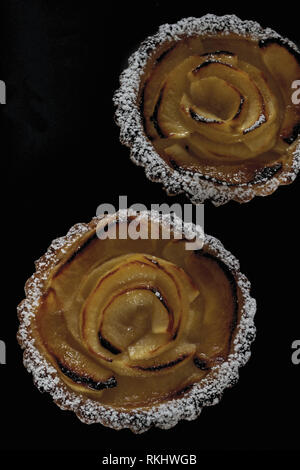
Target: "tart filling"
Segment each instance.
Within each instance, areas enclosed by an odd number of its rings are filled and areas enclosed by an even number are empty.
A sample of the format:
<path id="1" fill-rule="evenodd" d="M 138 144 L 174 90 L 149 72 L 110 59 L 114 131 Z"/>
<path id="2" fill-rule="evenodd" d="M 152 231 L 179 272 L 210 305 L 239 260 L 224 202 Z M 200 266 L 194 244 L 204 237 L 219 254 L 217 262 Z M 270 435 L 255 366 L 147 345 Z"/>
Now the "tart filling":
<path id="1" fill-rule="evenodd" d="M 116 119 L 121 128 L 121 141 L 131 147 L 133 161 L 146 167 L 146 174 L 153 180 L 162 181 L 169 193 L 186 192 L 196 204 L 210 198 L 217 205 L 232 199 L 245 203 L 256 195 L 269 195 L 281 184 L 287 184 L 293 181 L 299 169 L 299 153 L 300 105 L 292 103 L 292 83 L 300 78 L 300 53 L 296 46 L 270 29 L 264 30 L 255 22 L 244 22 L 233 16 L 216 17 L 212 14 L 199 19 L 187 18 L 174 25 L 163 25 L 158 34 L 146 40 L 129 61 L 129 68 L 120 76 L 121 87 L 115 95 L 114 100 L 117 107 Z"/>
<path id="2" fill-rule="evenodd" d="M 26 284 L 27 297 L 19 306 L 20 327 L 18 338 L 24 350 L 24 364 L 32 374 L 39 389 L 49 391 L 58 405 L 73 410 L 85 423 L 98 422 L 117 428 L 129 427 L 135 432 L 141 432 L 153 425 L 166 428 L 174 426 L 180 419 L 195 419 L 203 407 L 219 399 L 224 389 L 236 381 L 239 367 L 247 361 L 251 342 L 255 334 L 253 322 L 255 302 L 249 295 L 250 284 L 239 271 L 238 263 L 215 238 L 206 236 L 202 249 L 192 251 L 186 249 L 186 238 L 178 239 L 174 235 L 181 225 L 181 220 L 172 228 L 171 239 L 121 239 L 120 233 L 134 220 L 143 228 L 149 227 L 150 217 L 146 212 L 137 218 L 119 213 L 115 218 L 111 216 L 93 220 L 90 224 L 75 226 L 67 236 L 54 242 L 46 254 L 37 263 L 37 272 Z M 98 237 L 112 227 L 116 229 L 116 239 Z M 163 219 L 150 219 L 161 229 L 164 223 Z"/>

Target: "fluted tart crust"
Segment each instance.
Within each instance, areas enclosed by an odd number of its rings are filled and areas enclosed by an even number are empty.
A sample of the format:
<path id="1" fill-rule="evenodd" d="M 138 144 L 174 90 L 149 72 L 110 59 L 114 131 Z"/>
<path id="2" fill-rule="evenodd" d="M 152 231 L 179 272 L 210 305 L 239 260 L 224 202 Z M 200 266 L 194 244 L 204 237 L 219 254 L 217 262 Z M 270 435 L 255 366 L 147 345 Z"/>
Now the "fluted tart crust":
<path id="1" fill-rule="evenodd" d="M 207 15 L 199 19 L 186 18 L 173 25 L 163 25 L 155 36 L 149 37 L 129 59 L 129 66 L 120 77 L 121 86 L 113 98 L 117 107 L 116 120 L 121 128 L 121 141 L 131 148 L 131 158 L 138 164 L 144 166 L 150 179 L 162 182 L 169 193 L 187 192 L 193 202 L 200 203 L 210 198 L 217 206 L 231 199 L 241 202 L 249 201 L 256 195 L 265 196 L 275 191 L 278 186 L 292 183 L 299 169 L 300 139 L 300 105 L 292 102 L 292 83 L 300 79 L 300 54 L 296 45 L 269 29 L 263 29 L 257 22 L 243 21 L 234 16 L 217 17 L 213 15 Z"/>
<path id="2" fill-rule="evenodd" d="M 54 241 L 47 252 L 36 264 L 36 272 L 26 283 L 26 299 L 18 306 L 20 324 L 18 339 L 24 351 L 24 363 L 39 389 L 50 393 L 60 408 L 73 410 L 86 424 L 98 422 L 116 429 L 127 427 L 136 432 L 143 432 L 153 425 L 163 428 L 171 428 L 181 419 L 195 419 L 203 407 L 217 402 L 225 388 L 230 386 L 238 379 L 238 370 L 249 358 L 250 346 L 255 334 L 253 319 L 255 312 L 255 302 L 250 296 L 250 284 L 240 272 L 238 261 L 213 237 L 205 236 L 203 247 L 195 251 L 186 250 L 186 238 L 178 239 L 173 236 L 182 227 L 176 218 L 172 220 L 171 240 L 163 239 L 160 230 L 164 222 L 161 218 L 155 220 L 159 235 L 158 239 L 121 239 L 121 235 L 137 217 L 119 214 L 96 219 L 88 224 L 80 224 L 72 228 L 66 236 Z M 99 234 L 115 229 L 116 239 L 100 239 Z M 150 226 L 145 213 L 138 219 L 144 231 Z"/>

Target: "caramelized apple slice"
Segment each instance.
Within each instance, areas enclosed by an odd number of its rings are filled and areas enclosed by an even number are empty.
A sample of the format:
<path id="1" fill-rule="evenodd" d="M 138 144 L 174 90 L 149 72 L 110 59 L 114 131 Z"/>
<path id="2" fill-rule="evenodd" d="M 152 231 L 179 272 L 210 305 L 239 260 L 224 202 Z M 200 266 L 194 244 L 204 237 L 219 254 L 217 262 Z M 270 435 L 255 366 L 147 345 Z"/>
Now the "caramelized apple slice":
<path id="1" fill-rule="evenodd" d="M 142 381 L 138 376 L 135 380 L 132 376 L 118 376 L 118 387 L 105 391 L 101 397 L 101 402 L 108 404 L 118 405 L 121 403 L 127 407 L 132 408 L 139 406 L 156 405 L 168 399 L 177 398 L 181 397 L 188 389 L 191 385 L 191 383 L 199 381 L 207 374 L 207 371 L 196 368 L 192 360 L 185 362 L 183 367 L 177 368 L 174 374 L 150 374 L 142 377 Z"/>
<path id="2" fill-rule="evenodd" d="M 107 370 L 87 355 L 82 349 L 79 343 L 75 342 L 68 332 L 64 319 L 62 311 L 57 309 L 58 305 L 57 299 L 53 290 L 51 288 L 45 298 L 39 313 L 39 330 L 44 343 L 47 349 L 52 355 L 52 359 L 58 366 L 63 375 L 69 379 L 68 384 L 73 383 L 77 391 L 81 389 L 86 390 L 86 388 L 98 391 L 116 386 L 116 381 L 111 371 Z"/>
<path id="3" fill-rule="evenodd" d="M 170 322 L 170 312 L 168 308 L 166 299 L 164 299 L 161 293 L 158 289 L 152 291 L 155 295 L 155 299 L 157 299 L 153 302 L 152 313 L 152 324 L 151 329 L 154 334 L 161 334 L 169 332 Z"/>
<path id="4" fill-rule="evenodd" d="M 81 338 L 79 326 L 79 317 L 82 306 L 91 291 L 95 286 L 101 276 L 122 262 L 129 258 L 129 255 L 121 255 L 101 264 L 85 274 L 81 279 L 81 283 L 77 287 L 73 276 L 69 277 L 67 272 L 64 273 L 64 280 L 62 283 L 60 278 L 52 285 L 61 300 L 65 298 L 65 290 L 67 284 L 72 283 L 73 289 L 76 294 L 72 296 L 71 305 L 69 302 L 65 302 L 64 316 L 68 328 L 70 332 L 76 340 L 80 341 Z M 79 271 L 77 275 L 81 275 Z"/>
<path id="5" fill-rule="evenodd" d="M 156 334 L 152 333 L 148 333 L 148 334 L 141 338 L 135 343 L 128 347 L 128 353 L 130 360 L 134 361 L 145 360 L 150 359 L 162 353 L 162 347 L 168 344 L 171 339 L 170 334 L 166 333 Z"/>
<path id="6" fill-rule="evenodd" d="M 131 258 L 131 254 L 126 254 L 124 255 L 117 256 L 103 263 L 99 266 L 97 266 L 90 271 L 85 274 L 82 278 L 79 291 L 77 295 L 79 300 L 82 302 L 87 298 L 89 294 L 94 288 L 97 283 L 102 276 L 106 273 L 125 262 Z"/>
<path id="7" fill-rule="evenodd" d="M 115 348 L 124 351 L 130 345 L 143 336 L 152 329 L 153 333 L 167 333 L 170 320 L 169 313 L 166 307 L 157 295 L 160 291 L 146 288 L 140 289 L 129 290 L 113 297 L 103 314 L 103 318 L 99 333 L 104 338 L 112 345 L 116 344 Z"/>
<path id="8" fill-rule="evenodd" d="M 127 262 L 120 265 L 100 278 L 99 282 L 88 298 L 81 312 L 81 318 L 80 322 L 81 326 L 82 338 L 87 347 L 91 349 L 95 354 L 103 355 L 103 349 L 99 343 L 98 333 L 103 320 L 103 316 L 107 305 L 111 302 L 111 299 L 124 293 L 125 285 L 127 290 L 145 288 L 150 289 L 159 287 L 164 298 L 169 300 L 169 314 L 170 330 L 177 330 L 182 314 L 182 307 L 179 295 L 179 289 L 177 285 L 176 280 L 168 270 L 168 263 L 164 262 L 159 263 L 154 259 L 141 255 L 133 255 Z"/>
<path id="9" fill-rule="evenodd" d="M 96 252 L 97 243 L 98 239 L 94 232 L 88 232 L 83 239 L 80 244 L 73 246 L 73 249 L 66 255 L 64 260 L 59 264 L 58 268 L 54 273 L 52 281 L 52 287 L 55 289 L 57 297 L 61 299 L 65 303 L 65 307 L 71 304 L 73 298 L 76 292 L 76 286 L 81 282 L 81 273 L 89 269 L 90 261 L 86 253 L 87 250 L 83 250 L 84 246 L 86 248 L 90 247 L 95 249 Z"/>
<path id="10" fill-rule="evenodd" d="M 190 86 L 190 90 L 191 102 L 200 110 L 209 117 L 209 113 L 217 120 L 228 121 L 234 118 L 239 110 L 241 101 L 241 95 L 237 88 L 228 83 L 224 80 L 216 77 L 208 77 L 197 81 L 193 81 Z"/>
<path id="11" fill-rule="evenodd" d="M 184 93 L 180 103 L 180 107 L 186 118 L 188 128 L 220 143 L 231 143 L 241 141 L 241 134 L 232 129 L 231 120 L 223 120 L 214 114 L 210 114 L 208 111 L 204 110 L 193 104 L 192 100 Z M 238 111 L 241 100 L 240 95 L 237 95 L 237 101 L 232 100 L 233 106 L 233 115 L 235 115 Z M 194 83 L 201 84 L 201 82 L 209 79 L 204 79 Z"/>
<path id="12" fill-rule="evenodd" d="M 179 106 L 181 98 L 188 86 L 187 74 L 191 70 L 204 61 L 205 59 L 198 56 L 191 56 L 186 59 L 173 70 L 168 77 L 162 89 L 156 105 L 157 113 L 157 121 L 162 134 L 166 137 L 179 138 L 187 137 L 189 132 L 184 125 Z"/>
<path id="13" fill-rule="evenodd" d="M 131 361 L 128 354 L 124 354 L 116 359 L 111 366 L 115 372 L 121 375 L 128 375 L 138 377 L 146 377 L 150 375 L 158 375 L 156 374 L 164 375 L 173 372 L 191 360 L 196 350 L 195 344 L 183 343 L 178 344 L 174 344 L 171 349 L 168 350 L 157 356 L 147 360 L 135 361 Z"/>
<path id="14" fill-rule="evenodd" d="M 155 248 L 156 240 L 142 240 L 144 239 L 133 240 L 129 238 L 120 240 L 119 235 L 120 227 L 127 229 L 127 224 L 113 221 L 110 225 L 107 221 L 104 225 L 103 229 L 109 225 L 116 226 L 116 238 L 100 240 L 94 230 L 89 232 L 81 239 L 80 244 L 74 244 L 72 251 L 65 256 L 65 258 L 56 271 L 53 276 L 53 285 L 58 296 L 69 305 L 72 303 L 74 297 L 78 291 L 78 286 L 81 281 L 81 273 L 88 273 L 95 268 L 109 259 L 115 257 L 132 252 L 154 252 Z"/>
<path id="15" fill-rule="evenodd" d="M 165 149 L 164 153 L 167 155 L 168 161 L 171 167 L 176 170 L 179 170 L 183 168 L 190 169 L 196 168 L 199 162 L 198 160 L 201 156 L 192 155 L 190 151 L 188 145 L 184 146 L 181 144 L 173 144 Z"/>
<path id="16" fill-rule="evenodd" d="M 155 106 L 159 99 L 160 92 L 170 72 L 189 55 L 202 52 L 203 48 L 200 39 L 192 43 L 188 38 L 176 44 L 168 44 L 166 48 L 162 51 L 160 51 L 160 55 L 155 59 L 155 62 L 151 72 L 147 78 L 142 89 L 140 100 L 141 102 L 141 112 L 144 117 L 146 134 L 151 138 L 157 137 L 157 129 L 156 116 Z"/>
<path id="17" fill-rule="evenodd" d="M 190 305 L 195 299 L 199 293 L 198 289 L 196 285 L 190 276 L 180 267 L 174 264 L 166 263 L 164 267 L 172 277 L 177 287 L 177 291 L 180 298 L 180 304 L 181 314 L 174 316 L 174 324 L 172 330 L 170 328 L 169 330 L 173 335 L 173 339 L 180 339 L 182 334 L 185 329 L 186 324 L 188 319 L 188 314 Z M 176 323 L 177 318 L 178 318 L 178 322 Z"/>
<path id="18" fill-rule="evenodd" d="M 189 341 L 194 344 L 199 345 L 199 335 L 201 334 L 201 330 L 203 326 L 204 317 L 205 313 L 205 297 L 201 291 L 198 295 L 194 300 L 190 306 L 187 327 L 187 336 Z"/>
<path id="19" fill-rule="evenodd" d="M 277 99 L 274 95 L 265 77 L 262 72 L 252 65 L 241 60 L 239 63 L 240 68 L 246 72 L 256 84 L 262 94 L 264 105 L 264 113 L 259 118 L 254 125 L 247 129 L 244 129 L 243 133 L 245 137 L 244 140 L 245 144 L 253 151 L 257 150 L 262 153 L 270 149 L 275 145 L 276 137 L 279 127 L 280 121 L 280 117 Z"/>
<path id="20" fill-rule="evenodd" d="M 189 144 L 191 148 L 196 154 L 200 153 L 205 155 L 210 156 L 214 159 L 238 160 L 247 159 L 251 157 L 256 156 L 256 151 L 252 152 L 243 142 L 240 142 L 228 144 L 222 144 L 211 140 L 207 138 L 203 135 L 199 135 L 196 133 L 190 136 Z"/>
<path id="21" fill-rule="evenodd" d="M 296 80 L 300 80 L 300 60 L 298 55 L 284 44 L 280 44 L 275 41 L 266 41 L 260 43 L 262 56 L 265 64 L 279 86 L 285 107 L 285 113 L 281 131 L 281 137 L 286 143 L 291 144 L 296 139 L 299 134 L 300 118 L 300 105 L 293 104 L 291 96 L 292 94 L 292 83 Z"/>
<path id="22" fill-rule="evenodd" d="M 198 295 L 199 291 L 196 285 L 193 280 L 182 268 L 177 266 L 178 265 L 171 265 L 173 269 L 174 274 L 175 275 L 178 281 L 178 285 L 179 285 L 182 292 L 181 296 L 182 300 L 187 302 L 189 304 L 188 305 L 193 302 Z"/>
<path id="23" fill-rule="evenodd" d="M 194 69 L 193 71 L 189 73 L 189 78 L 191 82 L 213 76 L 224 80 L 239 90 L 245 101 L 243 105 L 247 110 L 245 122 L 240 123 L 240 118 L 238 118 L 232 122 L 242 131 L 255 123 L 264 112 L 264 105 L 262 96 L 259 90 L 248 74 L 241 70 L 236 68 L 231 65 L 224 62 L 219 62 L 207 60 Z"/>
<path id="24" fill-rule="evenodd" d="M 207 59 L 206 55 L 204 56 L 191 56 L 187 58 L 175 68 L 171 72 L 162 88 L 156 104 L 155 116 L 154 117 L 157 122 L 160 137 L 183 138 L 188 136 L 189 132 L 183 122 L 179 104 L 183 95 L 189 88 L 189 84 L 187 78 L 192 70 L 202 65 Z M 236 60 L 233 55 L 220 53 L 219 59 L 222 60 L 230 66 L 232 62 Z M 216 59 L 210 59 L 214 61 Z"/>
<path id="25" fill-rule="evenodd" d="M 244 142 L 248 149 L 255 154 L 262 154 L 270 150 L 275 146 L 277 139 L 277 134 L 279 125 L 279 121 L 275 122 L 269 123 L 262 119 L 260 120 L 256 126 L 254 125 L 248 138 L 245 138 Z M 265 124 L 261 133 L 259 128 L 261 124 Z"/>
<path id="26" fill-rule="evenodd" d="M 236 53 L 228 51 L 222 50 L 216 50 L 211 52 L 207 52 L 200 55 L 206 60 L 212 60 L 219 61 L 235 66 L 239 65 L 238 64 L 238 56 Z"/>
<path id="27" fill-rule="evenodd" d="M 208 358 L 212 358 L 221 353 L 230 346 L 232 332 L 237 320 L 238 300 L 236 281 L 226 265 L 219 261 L 207 251 L 201 250 L 194 252 L 186 251 L 183 243 L 175 243 L 171 241 L 166 246 L 164 250 L 163 255 L 172 261 L 183 266 L 185 271 L 193 280 L 197 287 L 198 294 L 190 305 L 189 310 L 188 321 L 186 326 L 187 334 L 187 338 L 190 343 L 196 344 L 197 350 L 197 354 L 205 354 Z"/>
<path id="28" fill-rule="evenodd" d="M 197 328 L 198 332 L 197 352 L 206 354 L 209 357 L 213 357 L 225 350 L 228 352 L 232 337 L 232 333 L 237 322 L 238 300 L 236 282 L 233 276 L 225 264 L 215 259 L 210 253 L 201 250 L 187 255 L 186 262 L 186 270 L 193 278 L 203 296 L 202 304 L 203 318 L 201 328 L 197 327 L 199 319 L 194 316 L 195 322 L 194 327 L 190 328 L 191 339 L 195 339 L 193 335 L 193 330 Z"/>

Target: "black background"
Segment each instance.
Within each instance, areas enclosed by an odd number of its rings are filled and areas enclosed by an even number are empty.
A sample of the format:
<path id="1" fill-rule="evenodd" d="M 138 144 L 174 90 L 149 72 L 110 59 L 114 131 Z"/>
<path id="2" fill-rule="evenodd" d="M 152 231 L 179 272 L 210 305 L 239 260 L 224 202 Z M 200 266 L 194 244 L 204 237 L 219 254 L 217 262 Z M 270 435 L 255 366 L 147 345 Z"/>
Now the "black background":
<path id="1" fill-rule="evenodd" d="M 225 14 L 234 12 L 243 19 L 254 19 L 297 42 L 300 38 L 297 15 L 290 3 L 283 9 L 262 10 L 262 3 L 244 3 L 243 9 L 226 2 L 222 8 L 212 8 L 205 2 L 174 2 L 162 1 L 126 2 L 78 2 L 66 0 L 1 1 L 1 79 L 7 83 L 7 105 L 1 107 L 2 224 L 2 300 L 0 338 L 7 343 L 7 365 L 0 366 L 0 382 L 1 448 L 16 451 L 45 451 L 51 456 L 56 451 L 83 452 L 87 462 L 100 463 L 102 454 L 135 455 L 139 452 L 169 453 L 172 449 L 182 453 L 196 452 L 200 457 L 205 451 L 240 450 L 299 450 L 299 368 L 291 363 L 291 343 L 300 336 L 298 271 L 299 261 L 299 180 L 266 198 L 260 198 L 243 205 L 233 202 L 218 208 L 208 203 L 205 210 L 205 230 L 219 239 L 240 259 L 242 270 L 252 282 L 252 292 L 258 302 L 256 321 L 258 331 L 250 362 L 241 371 L 239 383 L 225 394 L 220 404 L 204 410 L 195 422 L 182 422 L 169 431 L 153 429 L 139 437 L 126 430 L 117 432 L 98 425 L 85 426 L 72 413 L 60 411 L 48 395 L 40 394 L 32 383 L 32 378 L 22 366 L 22 353 L 16 341 L 17 322 L 15 308 L 22 299 L 24 282 L 34 271 L 33 261 L 42 255 L 53 238 L 64 235 L 73 224 L 88 221 L 95 215 L 97 206 L 105 201 L 118 207 L 118 195 L 128 195 L 129 204 L 137 202 L 146 204 L 168 202 L 189 203 L 184 196 L 168 198 L 160 185 L 147 181 L 143 170 L 129 161 L 128 150 L 119 143 L 119 131 L 113 120 L 112 94 L 117 87 L 119 74 L 126 65 L 128 57 L 145 37 L 156 32 L 161 23 L 176 21 L 185 16 L 201 16 L 207 13 Z"/>

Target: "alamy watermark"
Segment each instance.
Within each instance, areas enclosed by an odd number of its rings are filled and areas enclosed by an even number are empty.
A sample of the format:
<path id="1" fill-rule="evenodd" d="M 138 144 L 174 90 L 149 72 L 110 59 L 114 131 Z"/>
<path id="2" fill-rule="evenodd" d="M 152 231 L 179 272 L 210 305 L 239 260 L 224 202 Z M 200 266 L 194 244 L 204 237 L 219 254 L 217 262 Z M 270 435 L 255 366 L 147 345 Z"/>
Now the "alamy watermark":
<path id="1" fill-rule="evenodd" d="M 0 365 L 5 365 L 6 363 L 6 345 L 4 341 L 0 340 Z"/>
<path id="2" fill-rule="evenodd" d="M 108 465 L 110 466 L 115 465 L 126 466 L 129 468 L 133 468 L 141 464 L 145 466 L 146 465 L 197 465 L 197 455 L 191 454 L 146 454 L 142 456 L 117 456 L 110 454 L 102 457 L 102 465 Z"/>
<path id="3" fill-rule="evenodd" d="M 103 225 L 100 220 L 97 229 L 97 234 L 99 239 L 129 239 L 178 239 L 185 239 L 185 250 L 194 250 L 202 248 L 204 239 L 204 205 L 183 204 L 183 206 L 177 203 L 170 205 L 165 203 L 161 204 L 151 204 L 150 211 L 144 204 L 136 203 L 128 207 L 128 201 L 127 196 L 119 196 L 119 207 L 116 209 L 114 205 L 107 203 L 101 204 L 97 209 L 97 216 L 101 217 L 105 215 L 109 215 L 112 222 L 119 217 L 134 216 L 133 220 L 127 220 L 127 224 L 119 224 L 118 235 L 117 234 L 116 224 L 112 223 L 107 225 L 104 230 Z M 193 225 L 193 218 L 195 222 Z"/>
<path id="4" fill-rule="evenodd" d="M 291 357 L 291 360 L 294 365 L 299 365 L 300 363 L 300 340 L 294 340 L 292 344 L 292 349 L 294 350 Z"/>
<path id="5" fill-rule="evenodd" d="M 4 81 L 0 80 L 0 104 L 6 104 L 6 85 Z"/>
<path id="6" fill-rule="evenodd" d="M 291 100 L 292 98 L 292 103 L 296 105 L 300 104 L 300 80 L 294 80 L 291 86 L 292 89 L 296 89 L 295 90 L 292 94 Z"/>

